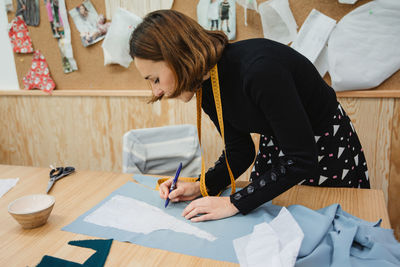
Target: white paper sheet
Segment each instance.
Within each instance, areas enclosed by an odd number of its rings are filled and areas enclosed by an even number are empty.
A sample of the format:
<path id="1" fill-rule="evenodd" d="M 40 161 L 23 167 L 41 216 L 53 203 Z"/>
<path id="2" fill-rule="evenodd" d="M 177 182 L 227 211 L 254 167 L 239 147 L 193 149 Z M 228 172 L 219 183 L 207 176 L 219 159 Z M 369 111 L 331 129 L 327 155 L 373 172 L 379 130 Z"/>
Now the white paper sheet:
<path id="1" fill-rule="evenodd" d="M 314 9 L 313 9 L 308 16 L 302 26 L 297 36 L 296 40 L 290 46 L 305 56 L 314 64 L 319 55 L 325 46 L 328 40 L 329 36 L 334 28 L 336 24 L 335 20 L 325 15 Z"/>
<path id="2" fill-rule="evenodd" d="M 244 236 L 233 241 L 234 248 L 241 267 L 248 266 L 264 266 L 285 267 L 294 266 L 304 235 L 301 229 L 288 210 L 283 207 L 277 217 L 269 223 L 262 223 L 255 226 L 253 231 L 250 235 Z"/>
<path id="3" fill-rule="evenodd" d="M 296 38 L 297 34 L 297 25 L 292 12 L 291 11 L 288 0 L 270 0 L 260 4 L 258 7 L 259 13 L 260 13 L 264 37 L 284 44 L 288 44 Z"/>
<path id="4" fill-rule="evenodd" d="M 7 14 L 4 3 L 0 4 L 0 59 L 1 57 L 0 64 L 0 90 L 19 90 L 19 85 L 18 80 L 14 58 L 13 52 L 10 40 L 8 34 L 8 21 Z"/>
<path id="5" fill-rule="evenodd" d="M 354 4 L 359 0 L 338 0 L 339 3 L 346 4 Z"/>
<path id="6" fill-rule="evenodd" d="M 0 197 L 1 197 L 17 184 L 19 180 L 19 178 L 8 178 L 6 179 L 0 179 Z"/>
<path id="7" fill-rule="evenodd" d="M 211 241 L 217 240 L 215 236 L 209 233 L 182 221 L 177 219 L 158 208 L 141 201 L 120 195 L 116 195 L 95 211 L 84 218 L 84 221 L 102 226 L 115 228 L 131 232 L 147 234 L 154 231 L 166 229 L 182 233 L 188 234 Z"/>

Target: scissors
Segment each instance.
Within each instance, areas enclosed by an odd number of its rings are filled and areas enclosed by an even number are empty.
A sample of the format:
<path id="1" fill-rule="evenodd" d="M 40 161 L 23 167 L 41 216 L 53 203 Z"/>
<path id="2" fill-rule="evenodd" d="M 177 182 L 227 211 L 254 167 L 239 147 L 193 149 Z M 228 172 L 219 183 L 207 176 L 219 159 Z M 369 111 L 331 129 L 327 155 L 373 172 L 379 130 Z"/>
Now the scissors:
<path id="1" fill-rule="evenodd" d="M 56 168 L 52 167 L 52 169 L 50 172 L 50 181 L 49 181 L 46 193 L 47 195 L 51 189 L 56 181 L 74 172 L 76 168 L 72 167 L 58 167 Z"/>

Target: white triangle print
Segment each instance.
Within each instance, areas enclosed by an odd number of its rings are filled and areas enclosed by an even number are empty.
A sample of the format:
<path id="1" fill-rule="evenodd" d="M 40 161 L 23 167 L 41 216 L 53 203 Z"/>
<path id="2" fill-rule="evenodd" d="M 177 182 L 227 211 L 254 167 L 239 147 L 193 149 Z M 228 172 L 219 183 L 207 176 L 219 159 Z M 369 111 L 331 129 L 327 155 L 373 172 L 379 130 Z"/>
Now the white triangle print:
<path id="1" fill-rule="evenodd" d="M 338 158 L 340 158 L 340 157 L 343 152 L 345 148 L 343 147 L 339 147 L 338 150 Z"/>
<path id="2" fill-rule="evenodd" d="M 324 156 L 318 156 L 318 161 L 319 163 Z"/>
<path id="3" fill-rule="evenodd" d="M 339 125 L 333 125 L 333 130 L 334 128 L 333 135 L 335 135 L 339 127 Z"/>
<path id="4" fill-rule="evenodd" d="M 267 145 L 269 148 L 269 146 L 273 146 L 274 145 L 271 139 L 270 141 Z"/>
<path id="5" fill-rule="evenodd" d="M 314 136 L 315 138 L 315 142 L 317 143 L 320 137 L 321 136 Z"/>
<path id="6" fill-rule="evenodd" d="M 365 176 L 368 181 L 369 179 L 368 171 L 365 171 Z"/>
<path id="7" fill-rule="evenodd" d="M 278 156 L 280 157 L 284 156 L 284 154 L 281 150 Z"/>
<path id="8" fill-rule="evenodd" d="M 347 169 L 343 169 L 342 178 L 341 177 L 342 181 L 347 174 L 349 170 Z"/>
<path id="9" fill-rule="evenodd" d="M 307 180 L 305 179 L 303 180 L 297 184 L 301 185 L 302 184 Z"/>
<path id="10" fill-rule="evenodd" d="M 355 132 L 354 126 L 353 125 L 351 121 L 350 120 L 350 124 L 352 128 L 353 132 Z"/>
<path id="11" fill-rule="evenodd" d="M 343 115 L 343 111 L 342 110 L 341 105 L 338 105 L 338 107 L 341 113 L 341 115 Z"/>
<path id="12" fill-rule="evenodd" d="M 271 159 L 268 159 L 270 160 L 266 163 L 268 164 L 272 163 Z"/>
<path id="13" fill-rule="evenodd" d="M 319 185 L 321 185 L 324 181 L 328 179 L 328 177 L 322 176 L 320 176 L 319 181 Z"/>
<path id="14" fill-rule="evenodd" d="M 355 165 L 358 166 L 358 156 L 357 154 L 354 158 L 355 161 Z"/>

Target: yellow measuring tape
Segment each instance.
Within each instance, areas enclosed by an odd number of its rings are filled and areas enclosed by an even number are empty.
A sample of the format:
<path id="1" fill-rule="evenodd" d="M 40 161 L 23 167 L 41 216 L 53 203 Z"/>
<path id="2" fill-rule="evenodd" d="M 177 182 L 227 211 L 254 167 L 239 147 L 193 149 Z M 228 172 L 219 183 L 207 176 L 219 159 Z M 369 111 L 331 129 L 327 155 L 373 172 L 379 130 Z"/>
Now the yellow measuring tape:
<path id="1" fill-rule="evenodd" d="M 218 69 L 216 64 L 210 71 L 211 80 L 215 103 L 219 125 L 224 147 L 224 151 L 226 163 L 230 178 L 231 182 L 231 194 L 235 193 L 235 180 L 233 174 L 229 165 L 225 147 L 224 128 L 222 111 L 222 107 L 220 95 L 220 91 L 218 75 Z M 196 93 L 197 107 L 197 125 L 198 135 L 200 146 L 201 144 L 201 110 L 202 92 L 202 88 Z M 207 189 L 205 183 L 205 167 L 204 158 L 202 152 L 202 161 L 200 181 L 200 190 L 203 197 L 208 196 Z"/>

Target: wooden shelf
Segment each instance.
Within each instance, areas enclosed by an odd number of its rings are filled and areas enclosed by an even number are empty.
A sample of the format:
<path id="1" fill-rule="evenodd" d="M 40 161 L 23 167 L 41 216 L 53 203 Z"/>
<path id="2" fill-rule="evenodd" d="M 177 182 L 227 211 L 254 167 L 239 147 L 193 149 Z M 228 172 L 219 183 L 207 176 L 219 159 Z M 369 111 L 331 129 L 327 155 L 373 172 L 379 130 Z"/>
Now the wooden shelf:
<path id="1" fill-rule="evenodd" d="M 151 90 L 54 90 L 51 95 L 42 91 L 38 90 L 11 90 L 1 91 L 0 89 L 0 96 L 66 96 L 115 96 L 138 97 L 151 97 Z M 400 98 L 400 90 L 359 90 L 357 91 L 349 91 L 337 92 L 337 97 L 340 98 Z"/>

